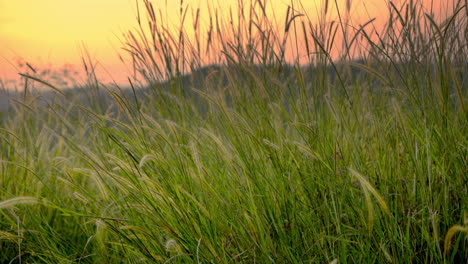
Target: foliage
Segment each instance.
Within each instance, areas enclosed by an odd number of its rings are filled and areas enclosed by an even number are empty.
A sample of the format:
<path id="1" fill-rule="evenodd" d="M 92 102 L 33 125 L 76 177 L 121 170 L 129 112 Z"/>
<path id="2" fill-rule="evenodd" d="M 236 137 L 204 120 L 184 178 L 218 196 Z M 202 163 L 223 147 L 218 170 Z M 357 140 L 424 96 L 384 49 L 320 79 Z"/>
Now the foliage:
<path id="1" fill-rule="evenodd" d="M 0 122 L 0 262 L 89 263 L 264 263 L 268 262 L 291 263 L 462 263 L 468 260 L 466 235 L 468 144 L 467 80 L 466 1 L 459 0 L 445 21 L 438 22 L 420 6 L 412 2 L 401 7 L 390 4 L 391 15 L 381 35 L 368 30 L 369 24 L 353 28 L 342 19 L 328 23 L 324 9 L 322 22 L 316 25 L 291 6 L 282 32 L 266 17 L 266 1 L 250 1 L 249 16 L 240 17 L 236 23 L 224 23 L 213 12 L 205 49 L 201 49 L 198 16 L 194 16 L 194 39 L 182 27 L 173 35 L 157 16 L 151 2 L 144 0 L 149 25 L 127 35 L 124 48 L 133 56 L 135 69 L 146 81 L 145 88 L 113 89 L 100 83 L 87 62 L 88 83 L 74 90 L 54 90 L 54 97 L 26 91 L 11 102 L 13 108 Z M 285 60 L 289 40 L 307 45 L 307 65 L 286 65 Z M 201 58 L 210 53 L 218 54 L 217 65 L 205 67 Z M 23 75 L 26 79 L 55 87 L 47 81 L 31 73 Z M 341 61 L 332 60 L 335 45 L 341 46 Z M 343 43 L 335 43 L 337 31 L 342 33 Z"/>

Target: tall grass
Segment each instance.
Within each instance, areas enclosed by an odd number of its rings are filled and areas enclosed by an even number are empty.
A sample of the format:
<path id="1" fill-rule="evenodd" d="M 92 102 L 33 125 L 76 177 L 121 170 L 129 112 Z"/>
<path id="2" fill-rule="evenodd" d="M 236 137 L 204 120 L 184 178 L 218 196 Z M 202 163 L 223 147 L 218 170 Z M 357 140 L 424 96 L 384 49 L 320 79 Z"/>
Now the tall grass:
<path id="1" fill-rule="evenodd" d="M 0 122 L 0 262 L 35 263 L 270 263 L 462 263 L 467 261 L 466 216 L 468 209 L 468 158 L 467 65 L 467 2 L 458 0 L 444 21 L 439 21 L 415 0 L 398 7 L 389 1 L 390 17 L 382 32 L 372 30 L 373 20 L 360 26 L 353 25 L 349 4 L 335 21 L 326 20 L 334 3 L 326 1 L 318 25 L 302 10 L 299 2 L 291 2 L 282 24 L 271 16 L 267 1 L 243 1 L 244 9 L 232 10 L 226 18 L 214 7 L 210 6 L 207 26 L 201 23 L 203 10 L 194 9 L 191 24 L 186 21 L 190 9 L 181 1 L 181 20 L 177 33 L 151 2 L 145 0 L 139 5 L 138 28 L 124 36 L 124 48 L 130 55 L 137 74 L 144 80 L 144 89 L 130 78 L 130 89 L 113 89 L 100 83 L 89 60 L 84 60 L 89 81 L 78 90 L 57 92 L 55 99 L 32 92 L 12 101 L 12 109 Z M 22 75 L 29 80 L 52 86 L 49 82 L 30 73 Z"/>

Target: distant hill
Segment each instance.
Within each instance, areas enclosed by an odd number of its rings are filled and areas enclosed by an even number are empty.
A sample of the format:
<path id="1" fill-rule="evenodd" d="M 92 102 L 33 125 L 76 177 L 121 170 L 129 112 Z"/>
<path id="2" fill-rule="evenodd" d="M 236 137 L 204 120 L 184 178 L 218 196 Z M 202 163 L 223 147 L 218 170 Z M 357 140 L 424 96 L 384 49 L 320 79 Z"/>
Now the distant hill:
<path id="1" fill-rule="evenodd" d="M 270 97 L 274 97 L 278 89 L 288 88 L 288 93 L 294 93 L 300 85 L 296 73 L 301 71 L 304 86 L 308 92 L 307 96 L 313 96 L 312 91 L 319 89 L 324 86 L 329 86 L 339 92 L 343 86 L 349 86 L 356 82 L 364 84 L 373 89 L 377 89 L 386 85 L 392 85 L 396 87 L 403 85 L 402 81 L 398 79 L 399 74 L 406 74 L 405 68 L 412 65 L 365 65 L 362 59 L 350 62 L 345 62 L 320 66 L 302 66 L 298 69 L 290 65 L 226 65 L 211 65 L 200 68 L 190 73 L 174 77 L 167 81 L 152 83 L 146 87 L 135 90 L 136 96 L 144 101 L 145 96 L 161 93 L 177 93 L 182 96 L 198 101 L 200 96 L 195 90 L 199 90 L 209 94 L 213 90 L 243 89 L 249 89 L 252 83 L 259 85 L 259 81 L 265 88 Z M 90 105 L 97 96 L 107 105 L 113 100 L 110 94 L 105 89 L 75 88 L 63 90 L 67 97 L 83 105 Z M 13 99 L 21 100 L 23 96 L 22 92 L 17 93 L 12 91 L 0 91 L 0 117 L 9 111 Z M 57 95 L 55 91 L 46 91 L 42 92 L 32 92 L 37 98 L 38 103 L 44 105 L 51 102 Z M 460 70 L 460 86 L 466 91 L 468 84 L 468 63 L 458 66 Z M 417 74 L 435 74 L 434 67 L 421 67 L 421 71 Z M 127 87 L 121 89 L 127 98 L 134 97 L 133 90 Z M 381 79 L 389 77 L 391 83 Z M 380 76 L 376 76 L 372 71 L 377 72 Z M 245 91 L 247 95 L 249 91 Z"/>

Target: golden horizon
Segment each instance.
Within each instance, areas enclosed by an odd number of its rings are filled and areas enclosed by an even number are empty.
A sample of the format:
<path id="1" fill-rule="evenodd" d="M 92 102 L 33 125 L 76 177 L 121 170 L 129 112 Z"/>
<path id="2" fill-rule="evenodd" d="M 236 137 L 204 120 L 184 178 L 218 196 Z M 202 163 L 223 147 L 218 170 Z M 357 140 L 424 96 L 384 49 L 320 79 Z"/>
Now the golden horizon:
<path id="1" fill-rule="evenodd" d="M 118 83 L 125 83 L 127 78 L 131 73 L 131 68 L 119 59 L 119 54 L 123 54 L 121 39 L 124 33 L 137 27 L 137 6 L 135 0 L 83 0 L 77 1 L 47 0 L 38 1 L 30 0 L 18 0 L 14 1 L 0 0 L 0 9 L 4 11 L 0 15 L 0 80 L 17 79 L 19 70 L 18 63 L 24 61 L 42 70 L 49 68 L 58 69 L 66 67 L 81 71 L 84 46 L 88 51 L 93 61 L 98 63 L 97 68 L 98 76 L 106 81 L 114 80 Z M 383 14 L 387 10 L 388 0 L 383 0 L 368 2 L 364 0 L 354 0 L 351 7 L 350 16 L 358 22 L 366 21 L 373 17 L 377 17 L 377 24 L 386 20 Z M 283 22 L 287 7 L 292 3 L 312 20 L 316 19 L 323 7 L 325 0 L 307 1 L 301 7 L 301 1 L 271 0 L 267 2 L 276 15 L 276 19 L 279 24 Z M 238 1 L 234 0 L 224 0 L 221 6 L 217 1 L 193 0 L 184 2 L 184 6 L 190 5 L 194 11 L 198 6 L 203 11 L 207 9 L 207 2 L 212 9 L 217 7 L 226 10 L 229 6 L 234 7 Z M 161 8 L 175 25 L 179 20 L 180 1 L 173 1 L 165 7 L 166 1 L 152 1 L 156 9 Z M 436 10 L 443 10 L 441 1 L 421 0 L 428 7 L 432 1 Z M 138 0 L 140 13 L 145 14 L 143 1 Z M 340 9 L 346 6 L 346 0 L 338 0 Z M 334 1 L 329 1 L 331 12 L 337 9 L 333 7 Z M 202 23 L 208 23 L 208 17 L 202 17 Z M 406 1 L 394 1 L 397 6 Z M 187 25 L 192 23 L 189 18 Z M 250 1 L 244 0 L 245 4 Z"/>

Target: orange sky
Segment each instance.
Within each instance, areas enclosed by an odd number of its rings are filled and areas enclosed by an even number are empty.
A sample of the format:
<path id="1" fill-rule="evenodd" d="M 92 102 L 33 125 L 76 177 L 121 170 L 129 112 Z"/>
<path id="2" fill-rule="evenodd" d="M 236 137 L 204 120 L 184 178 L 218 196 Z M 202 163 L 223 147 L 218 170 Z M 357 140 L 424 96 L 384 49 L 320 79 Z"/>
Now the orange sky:
<path id="1" fill-rule="evenodd" d="M 93 59 L 99 62 L 98 70 L 100 80 L 109 81 L 113 79 L 119 83 L 125 83 L 126 78 L 129 74 L 128 66 L 119 61 L 117 54 L 122 53 L 121 44 L 118 38 L 125 32 L 136 27 L 136 5 L 135 0 L 83 0 L 75 1 L 53 0 L 0 0 L 0 79 L 16 79 L 18 70 L 17 61 L 21 58 L 40 69 L 51 68 L 58 69 L 69 63 L 78 71 L 82 70 L 81 58 L 83 45 L 86 46 Z M 385 13 L 387 0 L 381 0 L 367 1 L 363 0 L 353 0 L 351 16 L 364 18 L 373 17 L 381 17 Z M 180 4 L 180 0 L 153 0 L 155 7 L 164 7 L 167 3 L 167 11 L 169 16 L 177 21 Z M 303 4 L 310 17 L 314 18 L 323 0 L 303 0 Z M 278 16 L 283 15 L 291 0 L 268 0 L 269 5 L 275 9 Z M 237 0 L 208 0 L 213 6 L 226 7 L 237 2 Z M 208 1 L 206 0 L 185 0 L 184 5 L 190 5 L 195 8 Z M 136 0 L 140 2 L 140 9 L 144 9 L 142 0 Z M 338 0 L 340 5 L 344 4 L 345 0 Z M 399 3 L 403 0 L 397 0 L 393 2 Z M 428 3 L 432 0 L 423 0 Z"/>

